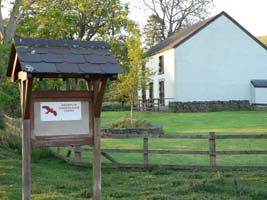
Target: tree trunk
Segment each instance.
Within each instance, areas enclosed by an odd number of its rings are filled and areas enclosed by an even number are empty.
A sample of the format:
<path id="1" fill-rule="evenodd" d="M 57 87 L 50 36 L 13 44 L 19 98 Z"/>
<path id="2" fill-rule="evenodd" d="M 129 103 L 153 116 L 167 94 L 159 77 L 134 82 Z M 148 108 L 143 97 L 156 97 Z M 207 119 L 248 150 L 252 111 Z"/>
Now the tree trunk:
<path id="1" fill-rule="evenodd" d="M 131 107 L 130 116 L 131 122 L 131 126 L 133 126 L 133 102 L 131 102 Z"/>

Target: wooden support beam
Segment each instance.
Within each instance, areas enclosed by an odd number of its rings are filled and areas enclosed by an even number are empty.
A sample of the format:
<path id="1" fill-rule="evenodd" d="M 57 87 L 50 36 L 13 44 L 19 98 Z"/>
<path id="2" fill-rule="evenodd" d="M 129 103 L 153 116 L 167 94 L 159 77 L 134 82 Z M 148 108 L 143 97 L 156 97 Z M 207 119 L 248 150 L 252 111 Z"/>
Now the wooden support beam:
<path id="1" fill-rule="evenodd" d="M 30 132 L 30 120 L 28 119 L 24 120 L 23 119 L 22 136 L 22 200 L 29 200 L 31 199 L 30 194 L 31 196 L 31 169 L 30 165 L 31 159 L 31 151 Z"/>
<path id="2" fill-rule="evenodd" d="M 24 119 L 30 119 L 31 106 L 32 92 L 32 81 L 33 83 L 32 79 L 29 79 L 25 81 L 24 103 Z"/>
<path id="3" fill-rule="evenodd" d="M 93 169 L 93 199 L 96 200 L 100 200 L 101 198 L 101 141 L 100 124 L 100 120 L 101 108 L 103 100 L 105 88 L 106 83 L 107 79 L 102 79 L 100 80 L 91 81 L 87 81 L 87 83 L 89 91 L 93 89 L 93 104 L 91 112 L 93 115 L 93 143 L 92 147 L 93 155 L 93 161 L 92 165 Z"/>
<path id="4" fill-rule="evenodd" d="M 15 72 L 18 58 L 18 54 L 16 52 L 15 56 L 12 70 L 11 79 L 12 82 L 15 82 L 17 74 L 16 76 L 16 70 Z"/>
<path id="5" fill-rule="evenodd" d="M 100 200 L 101 198 L 101 144 L 100 125 L 100 118 L 94 118 L 94 134 L 92 150 L 93 150 L 93 161 L 92 165 L 93 169 L 93 199 L 96 200 Z"/>
<path id="6" fill-rule="evenodd" d="M 103 101 L 105 89 L 107 79 L 102 79 L 104 80 L 99 81 L 97 90 L 97 94 L 95 90 L 96 99 L 95 97 L 95 117 L 99 118 L 101 114 L 101 109 Z"/>
<path id="7" fill-rule="evenodd" d="M 31 199 L 30 194 L 31 196 L 31 170 L 30 166 L 31 158 L 31 133 L 30 114 L 31 102 L 32 84 L 32 80 L 21 80 L 20 85 L 20 89 L 21 109 L 23 122 L 22 125 L 22 200 L 29 200 Z"/>
<path id="8" fill-rule="evenodd" d="M 20 71 L 18 74 L 18 79 L 22 81 L 24 81 L 28 79 L 28 73 L 26 72 Z"/>

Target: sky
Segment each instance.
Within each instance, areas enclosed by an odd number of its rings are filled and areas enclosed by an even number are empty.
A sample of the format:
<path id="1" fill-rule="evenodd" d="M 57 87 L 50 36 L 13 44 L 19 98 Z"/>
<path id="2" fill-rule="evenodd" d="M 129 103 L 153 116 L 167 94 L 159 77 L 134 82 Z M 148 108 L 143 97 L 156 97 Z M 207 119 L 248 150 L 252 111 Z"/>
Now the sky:
<path id="1" fill-rule="evenodd" d="M 210 16 L 213 16 L 223 11 L 227 13 L 243 26 L 246 29 L 255 36 L 267 36 L 267 0 L 214 0 L 214 7 L 210 11 Z M 130 17 L 139 23 L 141 27 L 143 27 L 150 13 L 144 5 L 142 0 L 121 0 L 124 2 L 128 2 L 130 6 Z"/>
<path id="2" fill-rule="evenodd" d="M 223 11 L 227 12 L 231 16 L 238 22 L 246 29 L 255 36 L 267 36 L 267 0 L 214 0 L 214 7 L 210 11 L 210 16 L 213 16 Z M 128 2 L 130 7 L 130 18 L 131 18 L 139 23 L 141 28 L 144 26 L 149 15 L 151 14 L 144 4 L 142 0 L 120 0 L 124 3 Z M 3 13 L 6 17 L 7 13 L 5 8 Z"/>

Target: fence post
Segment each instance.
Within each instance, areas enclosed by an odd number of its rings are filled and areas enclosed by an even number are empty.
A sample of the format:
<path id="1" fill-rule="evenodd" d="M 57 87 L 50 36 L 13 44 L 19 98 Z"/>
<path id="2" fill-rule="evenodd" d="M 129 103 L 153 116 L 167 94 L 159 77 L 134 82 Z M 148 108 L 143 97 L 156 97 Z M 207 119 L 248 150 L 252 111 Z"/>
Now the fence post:
<path id="1" fill-rule="evenodd" d="M 60 147 L 58 147 L 56 148 L 57 154 L 60 154 Z"/>
<path id="2" fill-rule="evenodd" d="M 215 136 L 215 132 L 210 132 L 209 135 L 209 149 L 210 165 L 211 169 L 214 169 L 212 170 L 216 169 L 216 145 Z"/>
<path id="3" fill-rule="evenodd" d="M 144 167 L 148 167 L 148 161 L 149 163 L 148 158 L 148 137 L 147 136 L 142 139 L 144 139 L 143 143 L 144 153 Z"/>
<path id="4" fill-rule="evenodd" d="M 80 145 L 75 145 L 74 147 L 74 151 L 75 161 L 80 162 L 81 160 L 81 154 L 80 149 Z"/>

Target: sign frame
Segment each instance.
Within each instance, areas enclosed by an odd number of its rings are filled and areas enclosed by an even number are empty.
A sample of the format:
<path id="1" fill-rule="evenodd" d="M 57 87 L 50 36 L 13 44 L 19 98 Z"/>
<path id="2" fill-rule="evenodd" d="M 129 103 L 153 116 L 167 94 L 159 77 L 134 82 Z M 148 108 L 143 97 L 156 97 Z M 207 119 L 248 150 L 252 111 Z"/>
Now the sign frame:
<path id="1" fill-rule="evenodd" d="M 88 134 L 75 134 L 71 135 L 71 134 L 66 135 L 62 134 L 63 135 L 40 136 L 36 136 L 31 133 L 31 143 L 32 147 L 45 147 L 60 146 L 64 146 L 86 144 L 93 145 L 93 124 L 94 114 L 93 116 L 94 111 L 92 99 L 93 97 L 93 91 L 32 91 L 31 106 L 30 116 L 31 126 L 31 131 L 33 134 L 34 124 L 34 104 L 37 102 L 64 102 L 73 101 L 88 102 L 89 116 L 89 121 L 88 119 L 89 126 L 89 130 Z"/>

